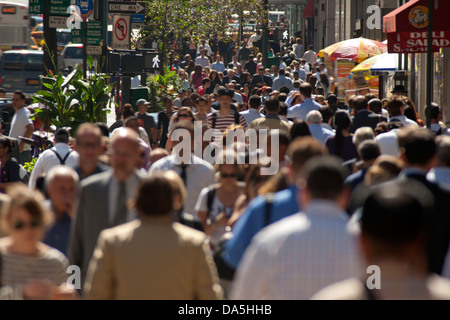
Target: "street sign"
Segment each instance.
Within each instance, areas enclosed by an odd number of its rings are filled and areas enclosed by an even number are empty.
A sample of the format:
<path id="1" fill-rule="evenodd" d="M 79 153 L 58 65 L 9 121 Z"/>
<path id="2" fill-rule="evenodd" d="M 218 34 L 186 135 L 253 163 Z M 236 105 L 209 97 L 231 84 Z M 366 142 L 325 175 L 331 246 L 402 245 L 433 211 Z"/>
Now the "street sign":
<path id="1" fill-rule="evenodd" d="M 130 47 L 130 34 L 131 30 L 130 25 L 130 21 L 131 19 L 129 15 L 114 15 L 113 22 L 113 30 L 112 49 L 123 49 L 128 50 Z"/>
<path id="2" fill-rule="evenodd" d="M 52 15 L 61 15 L 66 16 L 68 15 L 67 10 L 67 9 L 71 4 L 71 0 L 50 0 L 49 14 Z"/>
<path id="3" fill-rule="evenodd" d="M 110 1 L 108 4 L 108 11 L 109 13 L 130 14 L 144 14 L 145 12 L 145 2 L 116 2 Z"/>
<path id="4" fill-rule="evenodd" d="M 90 21 L 88 22 L 87 23 L 87 39 L 86 41 L 87 45 L 95 45 L 97 46 L 101 44 L 102 38 L 102 22 L 100 21 Z"/>
<path id="5" fill-rule="evenodd" d="M 90 17 L 93 11 L 93 0 L 76 0 L 75 5 L 79 7 L 80 9 L 80 16 L 84 19 L 86 19 Z"/>
<path id="6" fill-rule="evenodd" d="M 86 53 L 89 55 L 100 55 L 101 53 L 101 46 L 95 45 L 87 45 L 86 48 Z"/>
<path id="7" fill-rule="evenodd" d="M 145 21 L 145 15 L 143 14 L 136 14 L 132 15 L 132 21 L 130 21 L 134 24 L 139 23 L 144 23 Z"/>
<path id="8" fill-rule="evenodd" d="M 44 14 L 44 0 L 29 0 L 29 14 L 32 15 L 36 14 L 37 15 Z"/>
<path id="9" fill-rule="evenodd" d="M 49 19 L 49 27 L 52 28 L 67 28 L 67 21 L 68 17 L 64 16 L 50 16 Z"/>
<path id="10" fill-rule="evenodd" d="M 87 45 L 92 45 L 97 46 L 101 45 L 102 39 L 102 25 L 101 21 L 89 21 L 88 23 L 87 21 L 86 32 L 86 41 Z M 72 37 L 71 42 L 74 43 L 82 43 L 82 29 L 72 29 L 71 34 Z M 89 48 L 89 46 L 86 47 Z"/>
<path id="11" fill-rule="evenodd" d="M 82 43 L 82 29 L 72 29 L 71 32 L 71 42 L 74 43 Z"/>

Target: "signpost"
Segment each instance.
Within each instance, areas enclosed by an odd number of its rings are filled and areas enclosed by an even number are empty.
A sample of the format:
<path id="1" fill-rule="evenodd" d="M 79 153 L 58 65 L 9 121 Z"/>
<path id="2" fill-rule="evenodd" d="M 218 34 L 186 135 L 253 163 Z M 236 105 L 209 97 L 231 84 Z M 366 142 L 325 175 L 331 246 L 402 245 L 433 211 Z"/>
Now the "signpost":
<path id="1" fill-rule="evenodd" d="M 50 16 L 49 19 L 49 24 L 50 28 L 67 28 L 67 17 L 65 16 Z"/>
<path id="2" fill-rule="evenodd" d="M 31 15 L 35 15 L 33 14 L 39 15 L 44 14 L 44 0 L 29 0 L 29 14 Z"/>
<path id="3" fill-rule="evenodd" d="M 131 19 L 130 15 L 114 15 L 113 22 L 113 28 L 112 49 L 127 50 L 130 48 L 130 36 L 131 30 L 130 26 Z"/>
<path id="4" fill-rule="evenodd" d="M 86 19 L 90 17 L 92 15 L 93 11 L 93 0 L 76 0 L 75 5 L 79 7 L 80 9 L 80 14 L 81 18 Z"/>
<path id="5" fill-rule="evenodd" d="M 88 22 L 87 23 L 87 45 L 100 45 L 102 40 L 102 25 L 101 21 L 90 21 Z"/>
<path id="6" fill-rule="evenodd" d="M 108 5 L 108 11 L 111 15 L 111 13 L 124 14 L 144 14 L 145 12 L 145 3 L 143 2 L 118 2 L 110 1 Z"/>
<path id="7" fill-rule="evenodd" d="M 49 13 L 51 15 L 68 16 L 67 12 L 67 8 L 71 5 L 70 0 L 50 0 Z"/>

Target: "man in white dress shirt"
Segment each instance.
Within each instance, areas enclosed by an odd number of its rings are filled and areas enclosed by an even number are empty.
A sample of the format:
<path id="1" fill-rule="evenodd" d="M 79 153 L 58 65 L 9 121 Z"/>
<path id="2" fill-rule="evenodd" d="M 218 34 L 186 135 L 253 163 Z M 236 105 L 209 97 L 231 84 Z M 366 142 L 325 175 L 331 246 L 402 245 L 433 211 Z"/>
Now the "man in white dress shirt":
<path id="1" fill-rule="evenodd" d="M 195 215 L 195 205 L 202 189 L 215 183 L 215 170 L 212 165 L 200 158 L 194 155 L 194 130 L 193 125 L 188 122 L 183 122 L 176 125 L 174 130 L 184 130 L 185 135 L 190 134 L 191 142 L 191 154 L 188 156 L 190 161 L 183 161 L 183 155 L 185 150 L 183 150 L 183 154 L 175 152 L 174 151 L 179 141 L 172 141 L 173 150 L 172 155 L 163 158 L 157 161 L 150 167 L 149 174 L 160 171 L 173 170 L 179 174 L 185 184 L 187 192 L 187 197 L 183 211 L 189 214 Z M 182 139 L 188 139 L 184 135 Z"/>
<path id="2" fill-rule="evenodd" d="M 44 177 L 49 170 L 53 167 L 60 165 L 67 165 L 73 168 L 78 165 L 79 156 L 77 152 L 72 150 L 68 145 L 69 139 L 69 133 L 64 129 L 58 129 L 55 134 L 54 143 L 54 147 L 48 149 L 41 153 L 35 165 L 30 177 L 29 186 L 32 190 L 36 187 L 36 183 L 39 177 Z"/>
<path id="3" fill-rule="evenodd" d="M 259 110 L 261 106 L 261 98 L 257 95 L 251 95 L 249 99 L 249 109 L 245 111 L 240 112 L 240 113 L 245 119 L 249 128 L 253 120 L 264 117 L 264 115 L 259 112 Z"/>
<path id="4" fill-rule="evenodd" d="M 300 192 L 301 202 L 305 211 L 285 218 L 260 231 L 247 249 L 242 260 L 238 266 L 231 294 L 231 299 L 242 300 L 271 299 L 294 300 L 310 299 L 315 293 L 326 285 L 358 275 L 360 264 L 356 243 L 356 234 L 351 234 L 347 217 L 343 210 L 347 202 L 348 191 L 344 186 L 345 173 L 341 161 L 334 157 L 323 156 L 310 159 L 305 167 L 306 187 Z"/>

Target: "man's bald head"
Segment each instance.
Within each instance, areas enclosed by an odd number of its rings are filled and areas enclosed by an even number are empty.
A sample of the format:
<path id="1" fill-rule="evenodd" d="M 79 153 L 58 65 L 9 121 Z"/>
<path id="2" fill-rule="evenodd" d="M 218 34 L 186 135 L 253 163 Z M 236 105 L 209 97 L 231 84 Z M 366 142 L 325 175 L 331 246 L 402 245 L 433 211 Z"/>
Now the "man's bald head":
<path id="1" fill-rule="evenodd" d="M 353 107 L 356 112 L 358 112 L 361 110 L 366 110 L 368 109 L 368 105 L 366 97 L 361 95 L 359 95 L 355 97 L 353 101 Z"/>
<path id="2" fill-rule="evenodd" d="M 133 130 L 129 128 L 123 127 L 113 133 L 111 140 L 111 145 L 114 149 L 114 145 L 119 141 L 128 141 L 131 145 L 137 147 L 135 148 L 139 148 L 140 144 L 139 143 L 139 137 L 137 133 Z"/>

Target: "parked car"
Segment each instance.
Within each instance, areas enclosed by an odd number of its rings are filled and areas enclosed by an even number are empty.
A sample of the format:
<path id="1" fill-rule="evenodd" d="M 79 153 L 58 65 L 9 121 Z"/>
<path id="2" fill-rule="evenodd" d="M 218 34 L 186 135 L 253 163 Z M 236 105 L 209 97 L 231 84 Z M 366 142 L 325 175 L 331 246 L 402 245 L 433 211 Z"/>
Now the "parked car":
<path id="1" fill-rule="evenodd" d="M 64 67 L 67 68 L 71 67 L 74 68 L 78 65 L 82 65 L 83 61 L 83 45 L 81 44 L 67 44 L 63 50 L 62 53 L 62 58 L 64 63 Z"/>
<path id="2" fill-rule="evenodd" d="M 27 93 L 33 93 L 41 89 L 40 77 L 43 73 L 43 51 L 39 50 L 9 50 L 2 53 L 0 64 L 0 86 L 5 88 L 8 92 L 12 92 L 16 90 L 21 90 Z"/>

